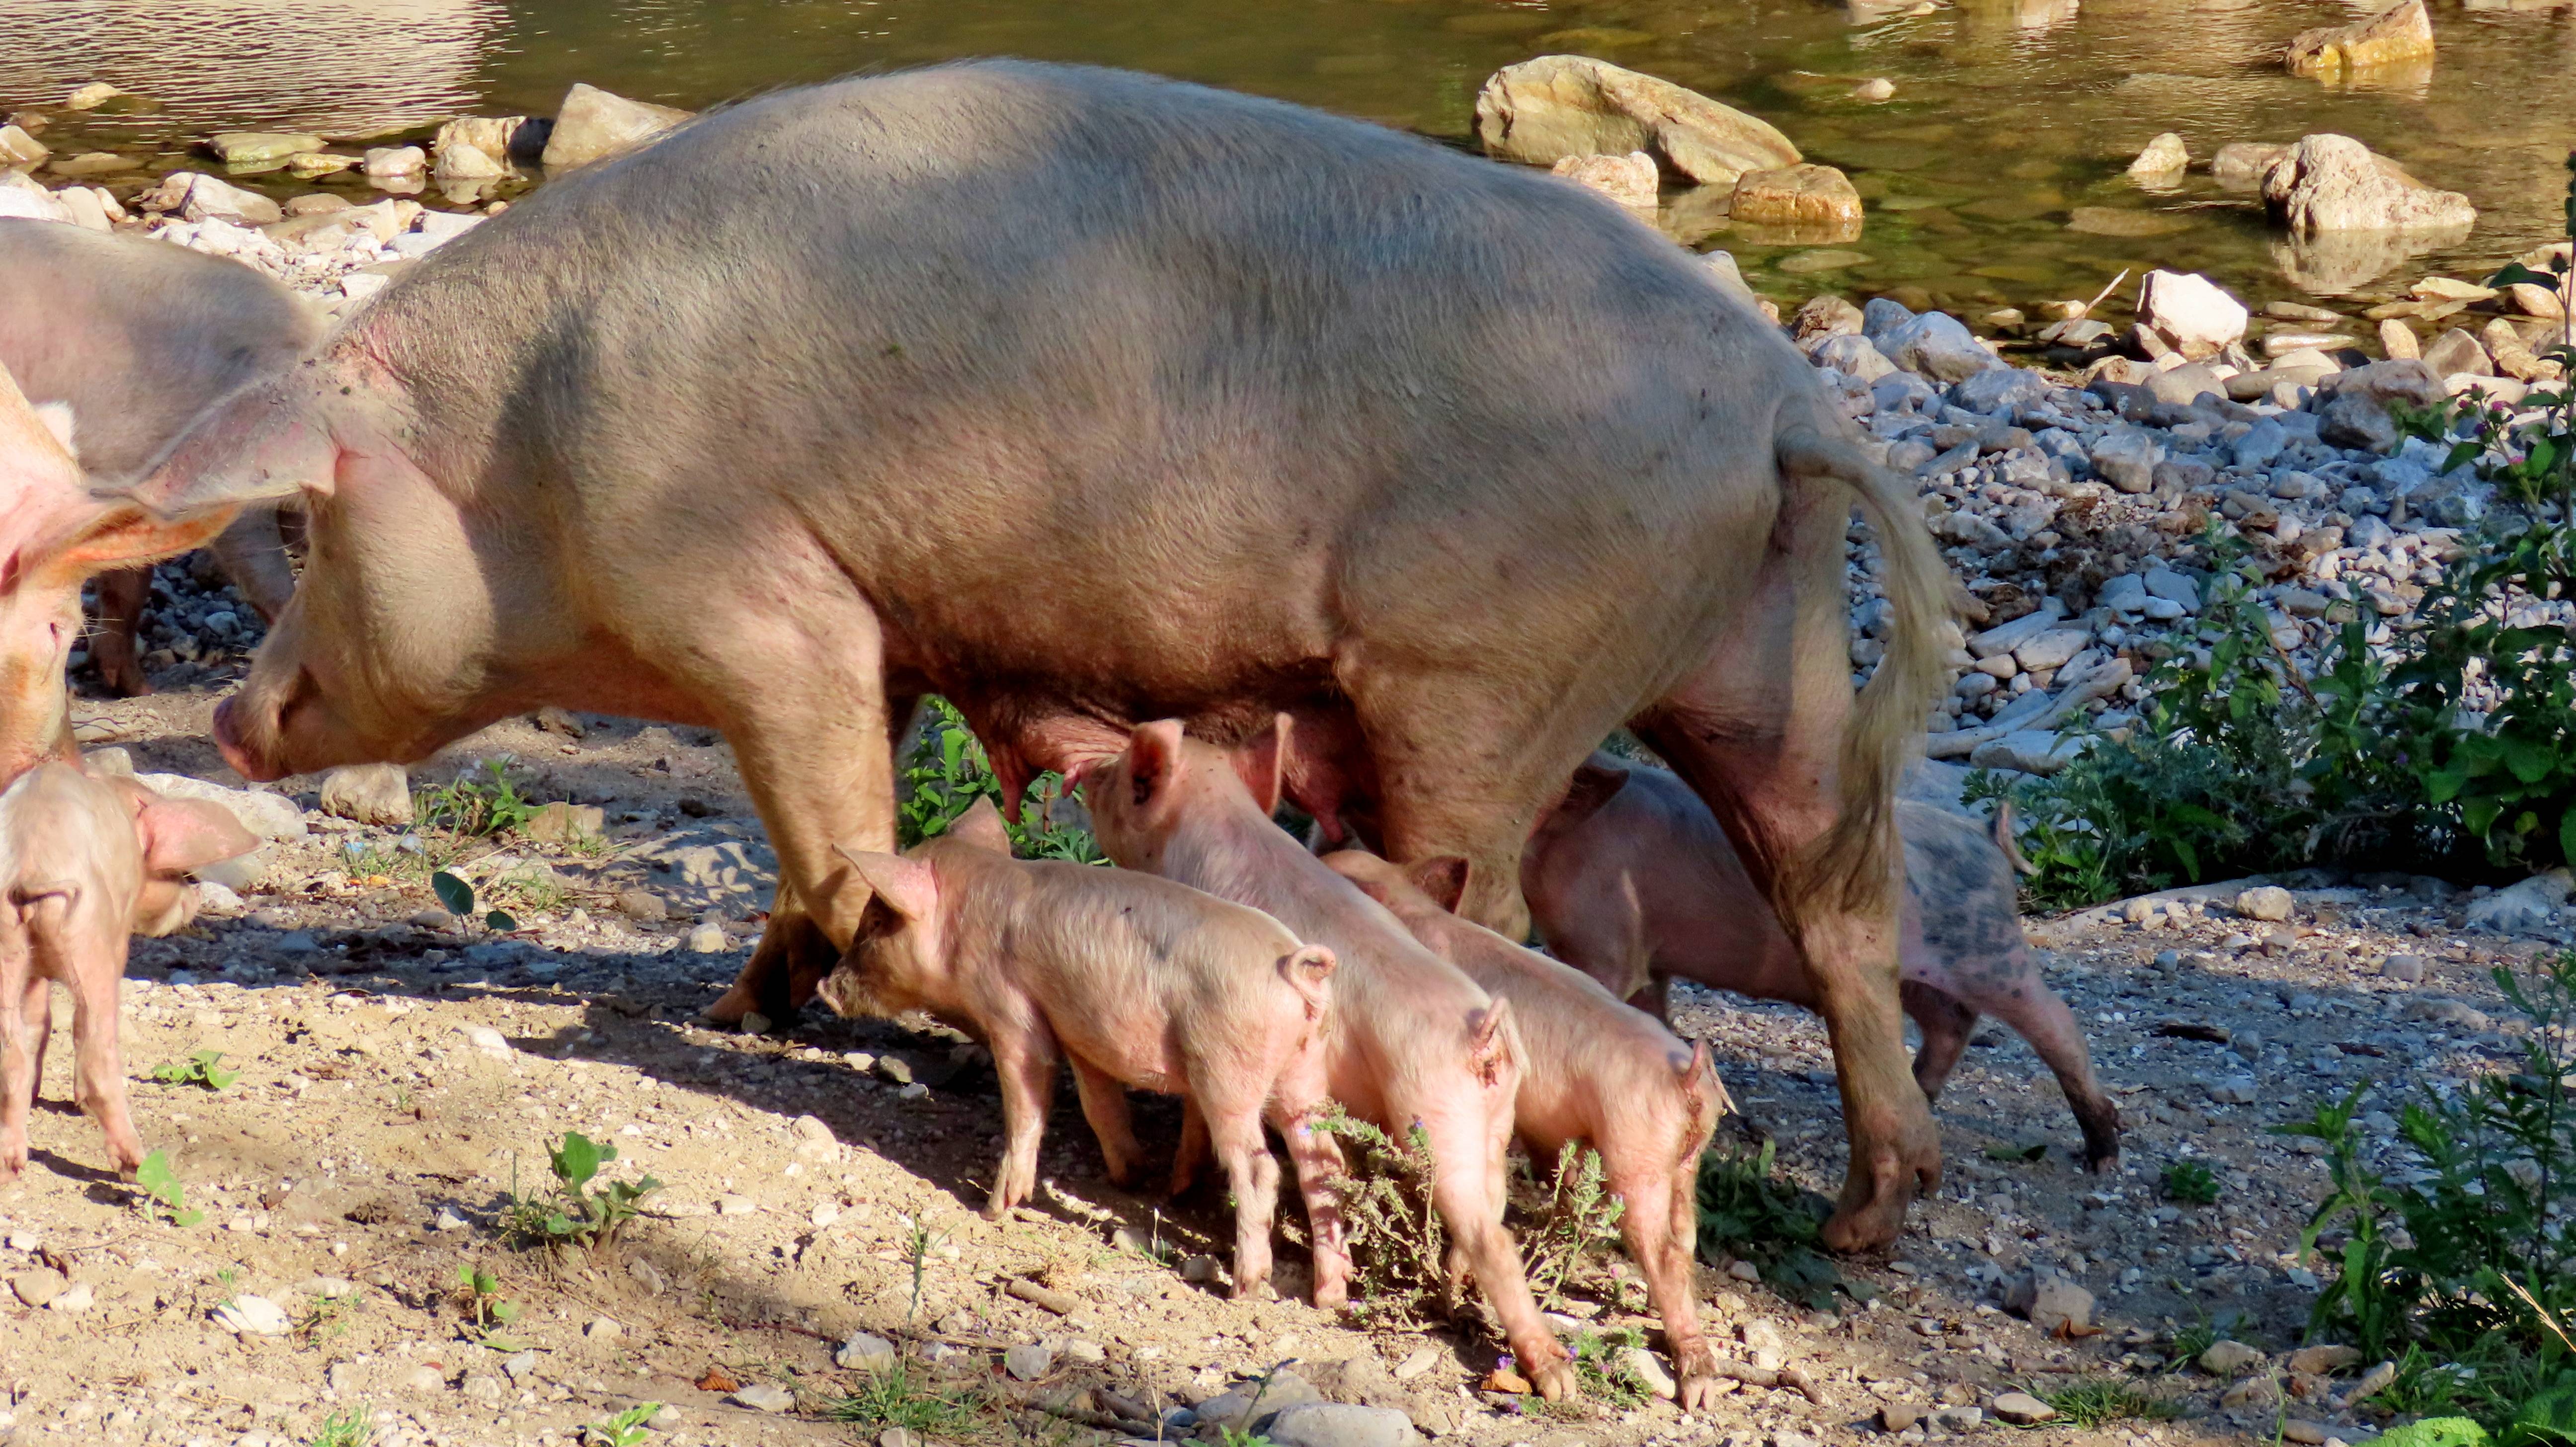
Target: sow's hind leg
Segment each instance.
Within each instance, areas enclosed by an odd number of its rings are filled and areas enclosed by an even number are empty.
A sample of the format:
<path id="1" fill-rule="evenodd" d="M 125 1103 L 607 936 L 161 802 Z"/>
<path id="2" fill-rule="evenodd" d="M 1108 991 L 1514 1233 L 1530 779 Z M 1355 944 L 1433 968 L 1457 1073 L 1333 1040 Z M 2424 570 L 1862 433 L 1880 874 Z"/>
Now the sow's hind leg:
<path id="1" fill-rule="evenodd" d="M 1700 665 L 1634 722 L 1639 733 L 1711 807 L 1754 881 L 1791 931 L 1835 1052 L 1850 1147 L 1850 1172 L 1823 1239 L 1835 1250 L 1868 1248 L 1895 1240 L 1916 1189 L 1939 1184 L 1940 1146 L 1927 1104 L 1909 1069 L 1899 999 L 1897 850 L 1887 849 L 1886 884 L 1872 908 L 1854 909 L 1824 892 L 1803 897 L 1792 891 L 1789 863 L 1833 828 L 1839 815 L 1838 767 L 1854 704 L 1849 672 L 1843 545 L 1851 498 L 1837 489 L 1792 489 L 1743 607 Z"/>

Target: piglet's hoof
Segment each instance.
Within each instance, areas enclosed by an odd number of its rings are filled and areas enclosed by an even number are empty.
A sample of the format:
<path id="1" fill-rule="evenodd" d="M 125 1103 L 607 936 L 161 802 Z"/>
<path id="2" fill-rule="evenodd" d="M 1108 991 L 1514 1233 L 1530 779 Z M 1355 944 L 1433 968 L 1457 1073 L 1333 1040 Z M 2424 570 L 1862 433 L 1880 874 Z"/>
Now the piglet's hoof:
<path id="1" fill-rule="evenodd" d="M 758 1004 L 755 993 L 738 982 L 703 1011 L 699 1018 L 706 1023 L 730 1026 L 738 1025 L 745 1016 L 754 1012 Z"/>
<path id="2" fill-rule="evenodd" d="M 1570 1359 L 1561 1357 L 1553 1361 L 1542 1363 L 1523 1363 L 1523 1370 L 1542 1397 L 1549 1401 L 1571 1400 L 1580 1393 L 1574 1365 Z"/>
<path id="3" fill-rule="evenodd" d="M 1703 1344 L 1680 1355 L 1675 1361 L 1677 1381 L 1676 1403 L 1683 1412 L 1696 1412 L 1713 1403 L 1719 1394 L 1713 1351 Z"/>

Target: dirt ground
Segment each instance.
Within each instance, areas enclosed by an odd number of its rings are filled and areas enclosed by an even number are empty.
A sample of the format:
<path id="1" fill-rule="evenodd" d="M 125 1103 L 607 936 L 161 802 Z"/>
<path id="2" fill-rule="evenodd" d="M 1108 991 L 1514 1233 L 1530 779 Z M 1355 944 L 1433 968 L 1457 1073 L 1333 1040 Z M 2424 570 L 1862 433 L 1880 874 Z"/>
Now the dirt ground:
<path id="1" fill-rule="evenodd" d="M 2298 1343 L 2315 1284 L 2291 1253 L 2324 1178 L 2320 1161 L 2267 1132 L 2368 1077 L 2391 1083 L 2489 1070 L 2510 1048 L 2485 965 L 2534 943 L 2468 938 L 2440 887 L 2302 890 L 2291 926 L 2247 926 L 2223 905 L 2134 925 L 2110 911 L 2032 927 L 2129 1125 L 2119 1174 L 2086 1176 L 2056 1084 L 2022 1042 L 1988 1023 L 1938 1106 L 1950 1176 L 1890 1254 L 1842 1266 L 1876 1298 L 1821 1313 L 1711 1266 L 1701 1284 L 1726 1351 L 1801 1366 L 1817 1396 L 1746 1385 L 1689 1418 L 1665 1403 L 1559 1409 L 1478 1392 L 1500 1348 L 1474 1321 L 1433 1331 L 1359 1331 L 1295 1302 L 1233 1303 L 1193 1255 L 1223 1251 L 1224 1206 L 1213 1194 L 1169 1204 L 1111 1189 L 1068 1089 L 1049 1128 L 1040 1201 L 999 1225 L 978 1215 L 1000 1133 L 993 1074 L 959 1038 L 809 1013 L 786 1040 L 715 1031 L 692 1022 L 742 964 L 769 892 L 768 855 L 723 743 L 706 732 L 585 718 L 580 738 L 512 720 L 411 772 L 416 791 L 505 752 L 534 797 L 600 805 L 607 837 L 591 846 L 480 843 L 452 865 L 517 914 L 513 934 L 446 919 L 403 835 L 316 813 L 318 779 L 287 780 L 310 836 L 279 845 L 241 914 L 135 947 L 125 996 L 124 1045 L 146 1147 L 166 1152 L 202 1224 L 169 1225 L 105 1171 L 102 1138 L 69 1104 L 69 1039 L 51 1052 L 30 1170 L 0 1196 L 0 1440 L 266 1447 L 371 1417 L 377 1444 L 569 1443 L 637 1403 L 663 1403 L 649 1441 L 671 1444 L 899 1440 L 828 1411 L 871 1379 L 833 1363 L 852 1331 L 877 1333 L 904 1353 L 906 1390 L 875 1395 L 931 1441 L 1106 1442 L 1282 1363 L 1323 1394 L 1402 1408 L 1420 1431 L 1479 1445 L 1710 1442 L 1801 1447 L 1873 1437 L 1883 1404 L 1989 1408 L 1996 1393 L 2116 1376 L 2175 1406 L 2176 1419 L 2031 1427 L 2041 1445 L 2272 1436 L 2284 1414 L 2356 1443 L 2373 1430 L 2331 1409 L 2363 1363 L 2333 1381 L 2260 1369 L 2248 1383 L 2162 1368 L 2176 1331 L 2239 1312 L 2235 1335 L 2277 1354 Z M 1801 1011 L 1689 991 L 1678 1024 L 1711 1043 L 1744 1114 L 1720 1132 L 1730 1149 L 1767 1135 L 1796 1181 L 1831 1192 L 1843 1143 L 1824 1030 Z M 665 1182 L 615 1246 L 560 1256 L 506 1247 L 498 1225 L 514 1189 L 534 1193 L 565 1130 L 616 1145 L 615 1173 Z M 92 746 L 125 748 L 135 767 L 236 785 L 203 736 L 234 662 L 169 670 L 157 697 L 77 705 Z M 2001 1310 L 2006 1281 L 2037 1266 L 2059 1269 L 2098 1297 L 2099 1334 L 2051 1341 Z M 204 1049 L 242 1074 L 222 1091 L 151 1083 L 151 1069 Z M 479 1341 L 458 1268 L 481 1267 L 518 1314 Z M 2157 1181 L 2179 1159 L 2207 1162 L 2221 1188 L 2209 1207 L 2165 1200 Z M 1560 1303 L 1571 1317 L 1656 1329 L 1609 1294 Z M 1954 1410 L 1904 1436 L 2014 1431 Z M 1145 1109 L 1148 1148 L 1169 1150 L 1177 1113 Z M 2363 1127 L 2385 1141 L 2395 1092 L 2380 1092 Z M 2420 984 L 2381 973 L 2397 953 L 2426 961 Z M 262 1311 L 278 1307 L 280 1335 L 227 1327 Z M 1282 1289 L 1303 1288 L 1297 1249 L 1283 1248 Z"/>

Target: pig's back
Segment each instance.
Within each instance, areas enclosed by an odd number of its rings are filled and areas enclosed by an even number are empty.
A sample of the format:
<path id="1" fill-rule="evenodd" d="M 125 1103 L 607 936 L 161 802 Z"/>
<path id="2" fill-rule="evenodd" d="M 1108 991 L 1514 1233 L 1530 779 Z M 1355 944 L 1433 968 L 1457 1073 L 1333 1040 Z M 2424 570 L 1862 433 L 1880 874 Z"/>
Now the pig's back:
<path id="1" fill-rule="evenodd" d="M 1277 103 L 1110 71 L 988 61 L 773 95 L 690 124 L 650 148 L 558 181 L 424 261 L 343 331 L 343 347 L 386 361 L 411 385 L 430 473 L 452 488 L 520 488 L 599 552 L 691 569 L 780 526 L 817 536 L 888 614 L 896 648 L 935 676 L 1018 674 L 1152 696 L 1183 681 L 1152 676 L 1167 658 L 1314 659 L 1356 613 L 1472 618 L 1489 604 L 1497 572 L 1419 566 L 1455 554 L 1488 558 L 1572 646 L 1658 603 L 1599 585 L 1603 566 L 1768 522 L 1772 408 L 1816 385 L 1788 345 L 1682 250 L 1582 189 L 1382 129 Z M 1093 624 L 1113 596 L 1127 646 L 1105 648 Z M 1759 472 L 1759 496 L 1713 482 L 1730 467 Z M 1053 607 L 998 608 L 1044 579 Z"/>
<path id="2" fill-rule="evenodd" d="M 78 460 L 95 485 L 113 485 L 138 478 L 196 414 L 252 378 L 281 369 L 318 340 L 322 329 L 315 313 L 282 285 L 239 263 L 154 240 L 93 232 L 73 225 L 21 218 L 0 218 L 0 361 L 33 402 L 67 402 L 74 411 Z"/>

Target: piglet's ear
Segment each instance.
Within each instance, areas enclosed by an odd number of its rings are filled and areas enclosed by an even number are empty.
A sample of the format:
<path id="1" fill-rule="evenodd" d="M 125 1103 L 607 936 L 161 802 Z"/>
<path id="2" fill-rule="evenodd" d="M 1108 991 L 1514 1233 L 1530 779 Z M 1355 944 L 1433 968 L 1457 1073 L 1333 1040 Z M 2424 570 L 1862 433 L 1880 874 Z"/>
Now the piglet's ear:
<path id="1" fill-rule="evenodd" d="M 1561 828 L 1580 823 L 1604 806 L 1624 788 L 1629 779 L 1629 771 L 1624 767 L 1588 762 L 1576 770 L 1567 793 L 1547 822 Z"/>
<path id="2" fill-rule="evenodd" d="M 225 506 L 175 519 L 164 520 L 127 501 L 107 506 L 59 543 L 48 540 L 37 545 L 42 557 L 37 566 L 41 577 L 60 583 L 76 582 L 98 572 L 134 567 L 193 550 L 220 534 L 240 510 L 237 506 Z"/>
<path id="3" fill-rule="evenodd" d="M 1268 727 L 1255 734 L 1230 755 L 1234 768 L 1264 815 L 1274 814 L 1278 808 L 1283 789 L 1283 775 L 1291 720 L 1286 713 L 1275 714 Z"/>
<path id="4" fill-rule="evenodd" d="M 836 851 L 846 860 L 888 909 L 908 922 L 931 919 L 937 908 L 937 886 L 931 869 L 923 863 L 892 854 L 855 850 L 835 845 Z"/>
<path id="5" fill-rule="evenodd" d="M 171 799 L 149 794 L 141 800 L 135 821 L 148 875 L 172 878 L 258 848 L 260 841 L 227 809 L 213 801 Z"/>
<path id="6" fill-rule="evenodd" d="M 1126 755 L 1128 781 L 1134 805 L 1141 809 L 1169 790 L 1180 769 L 1183 726 L 1178 719 L 1165 719 L 1140 726 L 1133 731 Z"/>
<path id="7" fill-rule="evenodd" d="M 976 847 L 1004 854 L 1011 853 L 1011 841 L 1000 812 L 989 796 L 979 798 L 969 809 L 950 824 L 945 836 Z"/>
<path id="8" fill-rule="evenodd" d="M 1462 856 L 1444 855 L 1420 860 L 1406 867 L 1406 876 L 1411 883 L 1434 901 L 1444 911 L 1456 913 L 1463 898 L 1470 873 L 1470 862 Z"/>

